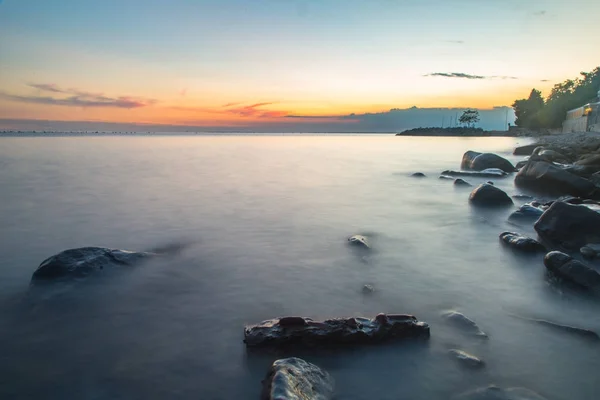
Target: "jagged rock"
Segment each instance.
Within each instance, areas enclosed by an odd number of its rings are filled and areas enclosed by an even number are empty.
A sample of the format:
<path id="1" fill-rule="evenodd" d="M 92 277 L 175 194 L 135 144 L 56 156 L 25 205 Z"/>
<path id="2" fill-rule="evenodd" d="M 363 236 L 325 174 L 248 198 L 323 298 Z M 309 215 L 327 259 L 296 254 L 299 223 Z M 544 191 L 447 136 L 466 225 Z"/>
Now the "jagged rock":
<path id="1" fill-rule="evenodd" d="M 473 368 L 481 368 L 486 364 L 482 360 L 477 357 L 466 352 L 458 349 L 452 349 L 448 351 L 450 356 L 454 358 L 462 364 L 468 367 Z"/>
<path id="2" fill-rule="evenodd" d="M 82 247 L 63 251 L 44 260 L 32 275 L 32 282 L 62 278 L 83 277 L 108 267 L 130 266 L 157 255 L 157 253 L 143 252 L 136 252 L 98 247 Z"/>
<path id="3" fill-rule="evenodd" d="M 366 237 L 362 235 L 354 235 L 348 238 L 348 240 L 349 244 L 355 246 L 367 249 L 371 249 L 368 241 Z"/>
<path id="4" fill-rule="evenodd" d="M 471 186 L 471 184 L 464 180 L 460 178 L 458 178 L 454 180 L 454 185 L 461 186 Z"/>
<path id="5" fill-rule="evenodd" d="M 321 321 L 314 321 L 310 318 L 298 317 L 286 317 L 264 321 L 257 325 L 244 327 L 244 341 L 248 347 L 283 346 L 295 345 L 306 346 L 357 345 L 409 338 L 429 338 L 430 333 L 429 324 L 417 320 L 413 315 L 394 315 L 378 314 L 374 319 L 360 318 L 344 318 Z"/>
<path id="6" fill-rule="evenodd" d="M 598 195 L 595 185 L 586 179 L 570 173 L 559 167 L 544 161 L 537 161 L 532 158 L 518 173 L 515 178 L 515 185 L 552 194 L 567 194 L 589 198 L 593 198 Z"/>
<path id="7" fill-rule="evenodd" d="M 485 183 L 487 184 L 482 184 L 475 188 L 471 193 L 469 199 L 472 204 L 483 206 L 499 206 L 512 205 L 513 203 L 512 199 L 502 190 L 492 185 Z"/>
<path id="8" fill-rule="evenodd" d="M 537 206 L 531 203 L 526 203 L 519 207 L 519 209 L 512 213 L 509 217 L 509 219 L 528 220 L 536 220 L 542 215 L 545 210 L 541 206 Z"/>
<path id="9" fill-rule="evenodd" d="M 295 358 L 280 359 L 275 361 L 272 365 L 266 377 L 263 381 L 263 388 L 261 400 L 328 400 L 332 397 L 334 389 L 334 381 L 328 373 L 315 365 L 294 357 Z"/>
<path id="10" fill-rule="evenodd" d="M 420 172 L 416 172 L 416 173 L 411 174 L 411 177 L 419 178 L 423 178 L 427 176 L 426 175 Z"/>
<path id="11" fill-rule="evenodd" d="M 531 145 L 527 145 L 516 147 L 513 152 L 513 155 L 526 156 L 527 156 L 531 155 L 536 148 L 539 147 L 539 144 L 529 144 Z"/>
<path id="12" fill-rule="evenodd" d="M 600 289 L 600 273 L 568 255 L 558 251 L 552 251 L 545 256 L 544 263 L 547 269 L 556 275 L 566 280 L 588 289 L 596 290 Z"/>
<path id="13" fill-rule="evenodd" d="M 501 241 L 512 248 L 518 250 L 526 252 L 539 252 L 547 250 L 544 245 L 533 239 L 528 237 L 522 236 L 520 234 L 512 232 L 504 232 L 499 235 Z"/>
<path id="14" fill-rule="evenodd" d="M 480 171 L 462 171 L 446 170 L 442 172 L 443 176 L 455 177 L 459 177 L 463 176 L 465 177 L 482 178 L 502 178 L 507 176 L 509 174 L 500 169 L 494 168 L 490 168 Z"/>
<path id="15" fill-rule="evenodd" d="M 474 335 L 487 338 L 487 334 L 483 332 L 475 322 L 467 317 L 463 314 L 459 312 L 451 310 L 443 313 L 442 315 L 446 321 L 462 329 L 468 333 L 474 334 Z"/>
<path id="16" fill-rule="evenodd" d="M 546 400 L 545 398 L 534 392 L 528 389 L 516 387 L 514 388 L 508 388 L 504 389 L 494 385 L 490 385 L 490 386 L 477 389 L 459 395 L 454 397 L 455 400 Z"/>
<path id="17" fill-rule="evenodd" d="M 600 257 L 600 244 L 586 244 L 586 245 L 580 248 L 580 253 L 587 259 L 592 259 Z"/>
<path id="18" fill-rule="evenodd" d="M 507 160 L 493 153 L 480 153 L 472 151 L 467 151 L 463 156 L 461 164 L 461 169 L 480 171 L 491 168 L 497 168 L 507 172 L 511 172 L 515 171 L 514 165 Z"/>
<path id="19" fill-rule="evenodd" d="M 595 243 L 600 242 L 600 213 L 596 212 L 585 205 L 573 205 L 560 201 L 556 201 L 545 211 L 535 224 L 534 227 L 541 238 L 569 250 L 575 250 L 579 249 L 588 243 Z"/>

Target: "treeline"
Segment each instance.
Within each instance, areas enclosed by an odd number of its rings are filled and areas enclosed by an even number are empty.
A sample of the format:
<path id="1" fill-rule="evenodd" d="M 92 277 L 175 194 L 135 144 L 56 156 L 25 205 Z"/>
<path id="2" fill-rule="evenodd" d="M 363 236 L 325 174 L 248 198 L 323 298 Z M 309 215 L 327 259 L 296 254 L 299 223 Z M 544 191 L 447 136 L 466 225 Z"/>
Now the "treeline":
<path id="1" fill-rule="evenodd" d="M 567 80 L 554 86 L 548 97 L 544 99 L 539 90 L 533 89 L 527 99 L 521 99 L 514 102 L 513 107 L 516 117 L 515 124 L 520 127 L 532 129 L 547 128 L 560 128 L 565 118 L 567 111 L 584 105 L 595 100 L 600 89 L 600 67 L 596 67 L 592 72 L 580 72 L 581 77 L 571 80 Z"/>

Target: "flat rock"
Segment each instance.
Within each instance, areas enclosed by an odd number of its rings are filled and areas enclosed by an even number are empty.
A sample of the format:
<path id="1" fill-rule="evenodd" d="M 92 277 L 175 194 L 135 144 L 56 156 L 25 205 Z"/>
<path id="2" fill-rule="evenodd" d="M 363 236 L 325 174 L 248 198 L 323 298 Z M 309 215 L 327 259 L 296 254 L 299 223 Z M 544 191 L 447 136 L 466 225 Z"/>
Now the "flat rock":
<path id="1" fill-rule="evenodd" d="M 292 358 L 279 359 L 272 364 L 266 377 L 263 381 L 263 388 L 261 400 L 327 400 L 331 399 L 334 389 L 334 382 L 331 376 L 325 371 L 313 364 L 296 357 Z"/>
<path id="2" fill-rule="evenodd" d="M 480 171 L 462 171 L 446 170 L 442 172 L 442 176 L 459 177 L 488 178 L 492 177 L 493 178 L 501 178 L 505 177 L 509 174 L 500 169 L 494 168 L 490 168 Z"/>
<path id="3" fill-rule="evenodd" d="M 547 251 L 544 245 L 533 239 L 528 237 L 523 236 L 517 233 L 511 232 L 502 232 L 499 237 L 502 242 L 513 249 L 525 252 L 543 252 Z"/>
<path id="4" fill-rule="evenodd" d="M 544 264 L 546 268 L 557 276 L 565 280 L 573 283 L 587 289 L 596 290 L 600 289 L 600 274 L 594 269 L 564 253 L 557 251 L 547 253 L 544 259 Z"/>
<path id="5" fill-rule="evenodd" d="M 463 365 L 470 368 L 481 368 L 485 366 L 485 363 L 481 359 L 462 350 L 456 349 L 452 349 L 448 351 L 448 354 L 459 362 Z"/>
<path id="6" fill-rule="evenodd" d="M 98 247 L 85 247 L 66 250 L 50 257 L 42 262 L 32 275 L 32 282 L 51 280 L 61 278 L 68 278 L 83 277 L 101 270 L 112 267 L 132 266 L 151 257 L 157 256 L 157 253 L 143 252 L 136 252 Z"/>
<path id="7" fill-rule="evenodd" d="M 585 205 L 574 205 L 559 201 L 555 201 L 542 215 L 535 224 L 534 227 L 540 237 L 546 241 L 562 247 L 568 250 L 577 250 L 589 243 L 593 243 L 600 242 L 600 214 Z"/>
<path id="8" fill-rule="evenodd" d="M 417 320 L 413 315 L 394 315 L 378 314 L 374 319 L 360 318 L 343 318 L 320 321 L 314 321 L 310 318 L 298 317 L 285 317 L 264 321 L 259 324 L 245 327 L 244 334 L 244 341 L 248 347 L 260 347 L 303 346 L 310 347 L 322 345 L 326 346 L 337 345 L 361 345 L 410 338 L 429 338 L 430 329 L 428 324 Z"/>
<path id="9" fill-rule="evenodd" d="M 512 199 L 502 190 L 492 185 L 487 183 L 477 186 L 471 193 L 469 199 L 471 203 L 476 205 L 483 206 L 501 206 L 512 205 L 513 203 Z"/>
<path id="10" fill-rule="evenodd" d="M 369 241 L 368 240 L 365 236 L 361 235 L 354 235 L 348 238 L 348 240 L 349 244 L 355 246 L 367 249 L 370 249 Z"/>
<path id="11" fill-rule="evenodd" d="M 455 326 L 460 328 L 466 332 L 474 335 L 487 338 L 487 334 L 483 332 L 475 322 L 467 317 L 463 314 L 457 311 L 452 310 L 442 313 L 442 317 L 447 321 Z"/>
<path id="12" fill-rule="evenodd" d="M 551 194 L 567 194 L 589 198 L 593 198 L 598 195 L 596 187 L 591 181 L 571 173 L 562 168 L 547 162 L 536 160 L 533 157 L 517 174 L 515 178 L 515 184 L 518 186 Z"/>
<path id="13" fill-rule="evenodd" d="M 528 389 L 519 387 L 511 388 L 501 388 L 495 385 L 491 385 L 486 387 L 480 388 L 455 396 L 454 399 L 459 400 L 546 400 L 545 398 L 534 392 Z"/>

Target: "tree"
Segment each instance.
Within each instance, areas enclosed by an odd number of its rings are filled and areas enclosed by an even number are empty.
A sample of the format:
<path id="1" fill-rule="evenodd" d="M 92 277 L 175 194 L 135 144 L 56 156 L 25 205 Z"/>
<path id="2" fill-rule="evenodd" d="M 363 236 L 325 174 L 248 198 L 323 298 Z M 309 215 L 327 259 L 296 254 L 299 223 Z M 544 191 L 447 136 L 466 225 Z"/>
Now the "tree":
<path id="1" fill-rule="evenodd" d="M 533 88 L 528 98 L 526 99 L 516 100 L 513 105 L 514 112 L 516 117 L 515 124 L 520 127 L 533 129 L 540 128 L 541 125 L 539 113 L 544 107 L 544 101 L 540 91 Z"/>
<path id="2" fill-rule="evenodd" d="M 479 112 L 477 110 L 467 109 L 469 110 L 465 110 L 459 119 L 460 123 L 467 126 L 468 127 L 474 127 L 476 123 L 480 120 L 479 116 Z"/>

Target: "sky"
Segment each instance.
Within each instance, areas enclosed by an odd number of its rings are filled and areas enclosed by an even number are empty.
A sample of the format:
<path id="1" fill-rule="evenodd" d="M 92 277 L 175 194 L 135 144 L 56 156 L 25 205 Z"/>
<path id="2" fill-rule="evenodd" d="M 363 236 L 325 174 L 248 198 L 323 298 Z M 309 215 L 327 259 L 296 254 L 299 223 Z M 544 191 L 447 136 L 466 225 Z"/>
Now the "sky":
<path id="1" fill-rule="evenodd" d="M 508 109 L 515 99 L 525 97 L 534 86 L 545 94 L 557 83 L 600 65 L 600 53 L 592 51 L 592 38 L 600 37 L 600 1 L 589 0 L 333 0 L 0 0 L 0 130 L 39 120 L 63 121 L 70 127 L 92 123 L 111 123 L 134 130 L 152 125 L 184 126 L 215 131 L 392 131 L 418 126 L 450 124 L 457 112 L 471 107 L 482 110 L 482 128 L 505 129 Z"/>

